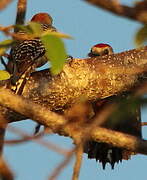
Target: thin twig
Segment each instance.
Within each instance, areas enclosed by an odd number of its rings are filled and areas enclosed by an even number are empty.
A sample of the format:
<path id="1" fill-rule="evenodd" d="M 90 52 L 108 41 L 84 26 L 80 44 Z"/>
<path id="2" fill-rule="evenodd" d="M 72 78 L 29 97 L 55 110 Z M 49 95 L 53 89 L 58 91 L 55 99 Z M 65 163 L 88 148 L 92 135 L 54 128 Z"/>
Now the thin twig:
<path id="1" fill-rule="evenodd" d="M 74 149 L 69 152 L 69 153 L 61 163 L 55 168 L 54 169 L 54 170 L 49 177 L 48 180 L 54 180 L 58 177 L 56 176 L 60 176 L 59 175 L 64 168 L 68 165 L 71 159 L 74 154 L 75 150 L 75 147 Z"/>
<path id="2" fill-rule="evenodd" d="M 12 1 L 13 0 L 1 0 L 0 3 L 0 11 L 7 7 Z"/>
<path id="3" fill-rule="evenodd" d="M 113 1 L 107 0 L 85 0 L 85 1 L 98 7 L 106 10 L 117 15 L 122 16 L 128 18 L 132 20 L 135 20 L 145 24 L 147 23 L 147 10 L 146 12 L 147 8 L 147 2 L 144 1 L 144 4 L 141 5 L 142 6 L 140 9 L 140 3 L 135 3 L 137 4 L 133 7 L 131 7 L 124 5 L 120 5 L 118 9 L 118 4 Z M 145 8 L 142 8 L 143 6 Z"/>
<path id="4" fill-rule="evenodd" d="M 9 126 L 8 126 L 7 130 L 12 132 L 22 137 L 24 139 L 16 140 L 6 140 L 5 142 L 6 144 L 10 144 L 10 143 L 14 145 L 14 144 L 19 143 L 25 142 L 31 140 L 49 149 L 54 151 L 55 152 L 65 156 L 68 156 L 66 155 L 70 152 L 69 151 L 62 148 L 48 141 L 41 139 L 39 139 L 40 137 L 44 135 L 44 133 L 41 133 L 37 135 L 33 136 L 32 136 L 25 132 L 15 127 Z"/>
<path id="5" fill-rule="evenodd" d="M 32 39 L 38 36 L 32 34 L 31 35 L 26 33 L 24 34 L 18 33 L 14 33 L 10 31 L 10 30 L 14 28 L 14 26 L 12 25 L 8 26 L 5 27 L 1 26 L 0 27 L 0 31 L 3 32 L 6 36 L 10 36 L 17 40 L 23 40 Z"/>
<path id="6" fill-rule="evenodd" d="M 18 0 L 17 7 L 17 12 L 15 24 L 19 24 L 23 25 L 24 23 L 26 14 L 27 0 Z M 18 32 L 18 30 L 15 26 L 14 32 Z"/>
<path id="7" fill-rule="evenodd" d="M 14 180 L 14 175 L 12 171 L 10 169 L 7 164 L 1 156 L 0 159 L 0 179 L 5 180 Z"/>
<path id="8" fill-rule="evenodd" d="M 7 145 L 11 145 L 9 146 L 14 145 L 15 145 L 28 142 L 28 141 L 33 140 L 40 138 L 45 134 L 42 133 L 40 133 L 38 134 L 34 136 L 35 135 L 31 136 L 25 136 L 20 139 L 6 140 L 3 142 Z M 7 130 L 9 131 L 10 130 L 11 131 L 8 126 Z M 12 132 L 15 133 L 15 131 Z"/>
<path id="9" fill-rule="evenodd" d="M 143 122 L 142 121 L 141 126 L 147 126 L 147 122 Z"/>
<path id="10" fill-rule="evenodd" d="M 5 129 L 0 127 L 0 157 L 2 155 L 4 143 Z"/>
<path id="11" fill-rule="evenodd" d="M 2 156 L 4 143 L 4 138 L 7 125 L 7 121 L 6 120 L 2 114 L 1 112 L 0 114 L 0 158 Z"/>
<path id="12" fill-rule="evenodd" d="M 73 172 L 72 180 L 78 180 L 80 172 L 81 165 L 82 163 L 83 149 L 83 143 L 79 143 L 81 144 L 77 145 L 76 154 L 76 158 L 74 167 Z"/>

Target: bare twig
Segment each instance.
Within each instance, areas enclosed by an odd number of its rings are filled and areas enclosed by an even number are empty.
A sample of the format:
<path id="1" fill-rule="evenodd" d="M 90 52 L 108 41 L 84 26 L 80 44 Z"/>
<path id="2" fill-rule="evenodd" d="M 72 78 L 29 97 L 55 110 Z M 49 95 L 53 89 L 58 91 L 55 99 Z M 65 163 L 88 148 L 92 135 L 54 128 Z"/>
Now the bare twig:
<path id="1" fill-rule="evenodd" d="M 0 156 L 2 153 L 3 149 L 4 137 L 5 133 L 5 129 L 4 129 L 0 127 Z"/>
<path id="2" fill-rule="evenodd" d="M 26 14 L 27 0 L 18 0 L 17 8 L 17 12 L 15 24 L 19 24 L 23 25 L 24 23 Z M 19 30 L 16 28 L 15 27 L 14 32 L 17 32 Z"/>
<path id="3" fill-rule="evenodd" d="M 69 151 L 62 148 L 48 141 L 42 140 L 44 139 L 39 139 L 40 137 L 44 135 L 44 133 L 41 133 L 37 135 L 33 136 L 30 135 L 15 127 L 9 126 L 8 126 L 7 130 L 12 132 L 22 137 L 24 139 L 16 140 L 7 140 L 6 139 L 5 144 L 13 144 L 13 145 L 17 143 L 17 144 L 20 143 L 26 142 L 30 140 L 31 140 L 49 149 L 54 151 L 55 152 L 65 156 L 68 156 L 66 155 L 70 152 Z"/>
<path id="4" fill-rule="evenodd" d="M 143 122 L 142 121 L 141 126 L 147 126 L 147 122 Z"/>
<path id="5" fill-rule="evenodd" d="M 72 180 L 78 180 L 80 172 L 81 165 L 82 163 L 83 149 L 83 143 L 81 143 L 77 145 L 76 152 L 76 159 L 73 171 L 73 175 Z"/>
<path id="6" fill-rule="evenodd" d="M 115 109 L 115 105 L 113 104 L 109 104 L 99 112 L 96 118 L 92 120 L 91 118 L 90 120 L 91 121 L 87 128 L 84 128 L 80 129 L 81 133 L 81 135 L 76 137 L 76 135 L 75 136 L 74 141 L 76 145 L 76 159 L 73 172 L 72 180 L 78 180 L 81 166 L 82 160 L 83 151 L 84 145 L 87 140 L 89 140 L 90 132 L 96 127 L 97 127 L 103 123 L 107 118 Z M 80 103 L 75 105 L 66 113 L 66 117 L 72 120 L 73 122 L 73 129 L 74 127 L 76 128 L 78 124 L 84 124 L 80 126 L 86 127 L 85 126 L 86 118 L 89 113 L 90 113 L 89 110 L 90 107 L 88 106 L 89 104 L 84 103 Z M 76 132 L 74 133 L 77 134 Z M 69 121 L 70 123 L 70 120 Z"/>
<path id="7" fill-rule="evenodd" d="M 0 10 L 2 10 L 8 6 L 12 1 L 13 0 L 1 0 L 0 3 Z"/>
<path id="8" fill-rule="evenodd" d="M 28 141 L 40 138 L 45 134 L 42 133 L 40 133 L 38 134 L 34 136 L 35 135 L 31 136 L 25 136 L 20 139 L 6 140 L 3 142 L 7 145 L 11 145 L 9 146 L 14 145 L 15 145 L 28 142 Z M 12 128 L 9 129 L 10 125 L 7 129 L 8 131 Z M 15 130 L 12 130 L 13 133 L 15 133 Z"/>
<path id="9" fill-rule="evenodd" d="M 54 170 L 49 177 L 48 180 L 55 180 L 58 175 L 59 177 L 59 175 L 64 168 L 68 165 L 71 159 L 74 154 L 75 150 L 75 147 L 74 149 L 69 152 L 69 153 L 65 158 Z"/>
<path id="10" fill-rule="evenodd" d="M 5 130 L 7 126 L 7 122 L 3 115 L 2 114 L 1 112 L 0 115 L 0 158 L 2 155 L 4 143 Z"/>
<path id="11" fill-rule="evenodd" d="M 0 127 L 0 157 L 2 155 L 4 143 L 5 129 Z"/>
<path id="12" fill-rule="evenodd" d="M 5 27 L 1 26 L 0 27 L 0 31 L 4 33 L 5 35 L 10 36 L 17 40 L 23 40 L 32 39 L 36 37 L 37 36 L 32 34 L 30 35 L 26 33 L 24 34 L 18 33 L 14 33 L 10 31 L 10 30 L 14 28 L 14 26 L 12 25 L 8 26 Z"/>
<path id="13" fill-rule="evenodd" d="M 120 16 L 126 17 L 132 20 L 136 20 L 142 23 L 146 24 L 147 22 L 147 2 L 143 1 L 142 5 L 141 3 L 135 3 L 137 4 L 133 7 L 131 7 L 124 5 L 119 5 L 119 8 L 117 3 L 114 3 L 114 1 L 106 0 L 84 0 L 87 2 L 96 6 L 104 9 L 111 12 L 112 13 L 113 13 Z"/>
<path id="14" fill-rule="evenodd" d="M 0 159 L 0 178 L 4 180 L 14 180 L 14 176 L 12 172 L 2 157 Z"/>

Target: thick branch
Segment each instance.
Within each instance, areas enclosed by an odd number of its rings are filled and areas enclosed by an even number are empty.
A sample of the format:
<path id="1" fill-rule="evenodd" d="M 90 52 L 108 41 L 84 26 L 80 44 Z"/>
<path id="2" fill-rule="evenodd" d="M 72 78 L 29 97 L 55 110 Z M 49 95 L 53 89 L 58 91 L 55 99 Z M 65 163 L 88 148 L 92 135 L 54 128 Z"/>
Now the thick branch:
<path id="1" fill-rule="evenodd" d="M 38 122 L 39 123 L 51 128 L 55 132 L 72 137 L 74 139 L 82 137 L 83 132 L 80 125 L 77 122 L 77 127 L 71 126 L 65 118 L 50 111 L 63 112 L 66 108 L 71 107 L 74 103 L 78 102 L 81 98 L 89 101 L 93 101 L 99 98 L 102 99 L 106 97 L 118 94 L 124 91 L 128 91 L 142 81 L 145 73 L 147 72 L 147 47 L 136 50 L 132 50 L 125 52 L 108 56 L 99 57 L 99 58 L 78 59 L 74 59 L 65 65 L 62 72 L 56 76 L 51 76 L 49 70 L 45 70 L 33 73 L 30 79 L 27 83 L 22 94 L 25 98 L 20 97 L 13 94 L 7 90 L 4 82 L 1 82 L 1 87 L 0 91 L 1 93 L 0 98 L 1 110 L 7 119 L 7 120 L 16 121 L 16 113 L 14 114 L 9 111 L 4 110 L 5 106 L 25 116 L 24 118 L 29 118 Z M 127 135 L 102 128 L 95 128 L 90 135 L 96 141 L 108 142 L 114 146 L 123 147 L 129 150 L 147 154 L 146 143 L 134 137 Z"/>
<path id="2" fill-rule="evenodd" d="M 26 99 L 20 97 L 13 94 L 9 91 L 4 90 L 6 89 L 1 89 L 0 102 L 1 105 L 5 105 L 4 106 L 14 110 L 15 111 L 32 119 L 32 120 L 36 120 L 38 123 L 46 125 L 46 120 L 50 122 L 50 126 L 54 131 L 54 127 L 57 128 L 57 126 L 64 125 L 62 124 L 66 123 L 63 117 L 56 114 L 52 112 L 45 108 L 41 107 L 38 105 L 33 103 Z"/>
<path id="3" fill-rule="evenodd" d="M 118 147 L 124 148 L 130 151 L 139 153 L 147 155 L 147 142 L 143 140 L 140 140 L 140 139 L 133 136 L 124 134 L 119 132 L 114 132 L 116 131 L 109 130 L 102 128 L 95 128 L 93 132 L 92 130 L 91 137 L 96 141 L 100 141 L 108 143 Z"/>
<path id="4" fill-rule="evenodd" d="M 35 102 L 41 104 L 46 107 L 53 111 L 60 111 L 64 110 L 80 100 L 82 98 L 89 101 L 93 101 L 97 99 L 102 99 L 114 95 L 116 95 L 124 91 L 128 91 L 142 81 L 138 78 L 142 78 L 144 73 L 147 71 L 147 47 L 136 50 L 132 50 L 117 54 L 106 56 L 94 58 L 82 59 L 74 59 L 65 65 L 62 72 L 56 76 L 51 76 L 49 70 L 45 70 L 38 72 L 33 73 L 32 76 L 26 85 L 23 92 L 23 96 L 30 99 Z"/>
<path id="5" fill-rule="evenodd" d="M 147 22 L 147 2 L 145 1 L 137 3 L 136 4 L 134 7 L 130 7 L 123 5 L 121 5 L 117 3 L 114 2 L 116 1 L 104 0 L 84 0 L 87 2 L 94 5 L 104 9 L 120 16 L 126 17 L 132 20 L 136 20 L 142 23 L 146 24 Z"/>
<path id="6" fill-rule="evenodd" d="M 31 77 L 27 82 L 24 88 L 23 93 L 24 97 L 31 100 L 36 103 L 40 104 L 44 107 L 51 110 L 51 111 L 62 112 L 69 107 L 78 102 L 83 98 L 88 101 L 93 101 L 98 99 L 102 99 L 110 96 L 119 94 L 124 91 L 128 91 L 138 84 L 138 83 L 142 83 L 142 79 L 147 70 L 147 47 L 137 49 L 102 57 L 83 59 L 74 59 L 65 64 L 63 71 L 59 75 L 55 76 L 51 75 L 48 69 L 33 73 Z M 0 106 L 0 111 L 7 114 L 7 121 L 17 121 L 22 119 L 26 119 L 26 117 L 23 117 L 13 112 L 8 114 L 6 109 Z M 2 81 L 0 83 L 0 87 L 6 87 L 6 82 Z"/>
<path id="7" fill-rule="evenodd" d="M 54 113 L 46 109 L 41 107 L 41 106 L 31 102 L 30 101 L 16 95 L 14 95 L 10 92 L 9 91 L 4 89 L 0 89 L 1 94 L 0 99 L 0 104 L 4 106 L 8 107 L 20 113 L 24 114 L 34 120 L 44 125 L 49 127 L 55 131 L 55 132 L 60 134 L 67 135 L 73 138 L 73 139 L 82 137 L 83 127 L 81 129 L 81 126 L 74 128 L 75 127 L 72 128 L 71 124 L 68 124 L 66 119 L 65 119 L 61 116 Z M 130 135 L 126 135 L 122 133 L 110 130 L 103 128 L 97 127 L 90 133 L 89 137 L 96 141 L 106 142 L 115 146 L 119 147 L 135 152 L 143 154 L 147 154 L 147 142 L 144 141 Z M 86 126 L 83 130 L 85 131 Z"/>

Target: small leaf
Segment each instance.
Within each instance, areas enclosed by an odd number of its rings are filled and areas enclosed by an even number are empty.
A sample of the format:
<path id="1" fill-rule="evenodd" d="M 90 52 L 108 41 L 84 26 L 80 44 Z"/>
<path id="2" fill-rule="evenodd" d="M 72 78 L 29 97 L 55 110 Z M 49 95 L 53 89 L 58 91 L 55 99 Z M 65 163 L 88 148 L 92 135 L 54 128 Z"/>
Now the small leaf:
<path id="1" fill-rule="evenodd" d="M 18 25 L 13 26 L 19 30 L 17 31 L 27 32 L 25 33 L 30 33 L 31 30 L 27 27 L 29 26 L 22 25 L 16 24 Z"/>
<path id="2" fill-rule="evenodd" d="M 0 48 L 0 56 L 1 56 L 6 52 L 7 48 Z"/>
<path id="3" fill-rule="evenodd" d="M 50 30 L 46 30 L 46 31 L 42 33 L 42 36 L 49 35 L 53 35 L 61 38 L 72 39 L 73 39 L 70 35 L 58 32 L 51 32 Z"/>
<path id="4" fill-rule="evenodd" d="M 57 74 L 61 71 L 66 60 L 67 55 L 66 52 L 63 41 L 59 38 L 57 36 L 51 35 L 45 35 L 41 37 L 42 43 L 44 44 L 46 51 L 46 55 L 49 60 L 50 60 L 51 64 L 51 70 L 53 74 Z"/>
<path id="5" fill-rule="evenodd" d="M 19 30 L 20 31 L 24 32 L 28 34 L 32 34 L 36 36 L 40 36 L 42 32 L 42 29 L 40 24 L 35 22 L 29 22 L 28 25 L 23 26 L 25 25 L 15 25 L 15 28 L 16 26 Z"/>
<path id="6" fill-rule="evenodd" d="M 29 24 L 25 26 L 23 25 L 15 25 L 15 27 L 17 27 L 20 31 L 33 35 L 32 37 L 42 37 L 46 35 L 54 35 L 61 38 L 72 39 L 72 37 L 70 35 L 58 32 L 54 32 L 49 29 L 44 31 L 42 29 L 41 25 L 38 23 L 34 22 L 30 22 Z"/>
<path id="7" fill-rule="evenodd" d="M 6 47 L 12 45 L 13 42 L 15 42 L 11 39 L 6 39 L 8 40 L 5 40 L 1 42 L 0 43 L 0 49 L 2 47 Z"/>
<path id="8" fill-rule="evenodd" d="M 8 72 L 4 70 L 0 70 L 0 80 L 6 80 L 10 78 L 10 74 Z"/>
<path id="9" fill-rule="evenodd" d="M 147 40 L 147 25 L 145 25 L 139 29 L 136 34 L 135 38 L 135 42 L 136 46 L 140 46 L 144 44 Z"/>
<path id="10" fill-rule="evenodd" d="M 29 22 L 28 27 L 29 28 L 32 30 L 32 33 L 37 35 L 40 36 L 40 35 L 43 31 L 41 25 L 41 24 L 34 22 Z"/>
<path id="11" fill-rule="evenodd" d="M 5 52 L 14 42 L 14 40 L 8 39 L 10 40 L 5 40 L 1 42 L 0 43 L 0 56 L 2 56 Z"/>

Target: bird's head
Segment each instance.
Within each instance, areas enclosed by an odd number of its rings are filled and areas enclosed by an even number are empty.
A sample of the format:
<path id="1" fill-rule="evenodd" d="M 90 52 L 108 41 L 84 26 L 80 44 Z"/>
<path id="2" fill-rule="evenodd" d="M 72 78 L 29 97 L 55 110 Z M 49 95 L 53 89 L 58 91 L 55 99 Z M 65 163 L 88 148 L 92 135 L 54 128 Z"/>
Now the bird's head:
<path id="1" fill-rule="evenodd" d="M 90 57 L 94 57 L 98 56 L 109 55 L 113 53 L 113 50 L 111 46 L 107 44 L 99 43 L 101 44 L 97 44 L 92 47 L 90 53 L 87 55 Z"/>
<path id="2" fill-rule="evenodd" d="M 51 16 L 47 13 L 38 13 L 36 14 L 32 17 L 31 22 L 35 22 L 43 24 L 52 25 L 53 20 Z"/>

